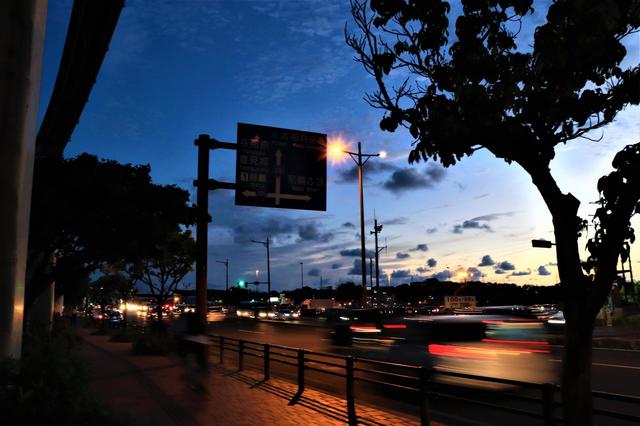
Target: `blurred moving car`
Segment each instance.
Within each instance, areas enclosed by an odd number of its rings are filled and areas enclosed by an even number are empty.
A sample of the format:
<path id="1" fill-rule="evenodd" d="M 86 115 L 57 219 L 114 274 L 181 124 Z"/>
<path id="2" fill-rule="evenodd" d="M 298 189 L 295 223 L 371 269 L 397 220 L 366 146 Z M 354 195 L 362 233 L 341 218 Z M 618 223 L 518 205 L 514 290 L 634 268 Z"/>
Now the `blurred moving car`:
<path id="1" fill-rule="evenodd" d="M 299 311 L 291 304 L 281 304 L 276 307 L 275 312 L 275 319 L 282 320 L 288 320 L 299 319 L 300 315 Z"/>
<path id="2" fill-rule="evenodd" d="M 549 341 L 544 321 L 533 319 L 496 315 L 472 315 L 468 316 L 446 317 L 435 327 L 440 329 L 438 333 L 428 332 L 427 349 L 431 356 L 432 364 L 438 370 L 488 377 L 493 377 L 525 382 L 558 383 L 559 378 L 558 363 L 550 362 L 557 354 Z M 439 378 L 443 382 L 453 382 L 470 386 L 488 388 L 505 388 L 501 384 L 443 375 Z M 439 339 L 439 337 L 449 337 L 457 336 L 453 339 Z M 449 328 L 453 333 L 448 333 Z"/>
<path id="3" fill-rule="evenodd" d="M 393 312 L 374 308 L 372 309 L 343 309 L 336 313 L 337 317 L 334 321 L 336 322 L 333 337 L 336 344 L 341 345 L 351 345 L 354 341 L 365 342 L 374 342 L 387 344 L 406 339 L 407 324 L 404 320 L 395 318 L 386 312 Z"/>
<path id="4" fill-rule="evenodd" d="M 222 321 L 225 319 L 226 315 L 222 306 L 220 305 L 212 305 L 210 304 L 208 308 L 207 317 L 207 321 L 210 322 L 215 322 Z"/>
<path id="5" fill-rule="evenodd" d="M 260 319 L 275 318 L 276 314 L 271 304 L 255 302 L 242 302 L 237 306 L 236 313 L 237 318 L 245 318 Z"/>

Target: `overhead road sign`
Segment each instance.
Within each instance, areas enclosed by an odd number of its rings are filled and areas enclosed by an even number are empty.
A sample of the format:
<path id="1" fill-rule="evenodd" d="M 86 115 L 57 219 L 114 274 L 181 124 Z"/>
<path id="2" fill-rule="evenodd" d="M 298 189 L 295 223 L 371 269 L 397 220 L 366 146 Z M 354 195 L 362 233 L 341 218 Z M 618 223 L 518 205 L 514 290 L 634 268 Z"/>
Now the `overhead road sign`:
<path id="1" fill-rule="evenodd" d="M 236 186 L 235 205 L 326 211 L 326 178 L 327 174 L 326 157 L 327 136 L 324 134 L 249 124 L 238 123 L 237 136 L 236 177 Z"/>

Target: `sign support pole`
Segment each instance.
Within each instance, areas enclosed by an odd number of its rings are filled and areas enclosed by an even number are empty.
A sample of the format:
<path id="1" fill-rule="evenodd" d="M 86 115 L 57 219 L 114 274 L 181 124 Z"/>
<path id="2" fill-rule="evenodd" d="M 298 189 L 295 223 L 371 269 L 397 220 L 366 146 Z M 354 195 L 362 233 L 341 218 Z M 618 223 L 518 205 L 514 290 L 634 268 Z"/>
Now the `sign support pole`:
<path id="1" fill-rule="evenodd" d="M 197 253 L 196 256 L 196 310 L 198 319 L 202 324 L 206 324 L 208 306 L 207 293 L 207 267 L 208 245 L 208 225 L 209 221 L 208 208 L 208 190 L 207 185 L 209 170 L 209 148 L 207 143 L 209 139 L 208 135 L 200 135 L 195 143 L 198 147 L 197 195 L 197 221 L 196 244 Z"/>
<path id="2" fill-rule="evenodd" d="M 201 324 L 206 324 L 208 305 L 207 292 L 208 294 L 207 271 L 208 245 L 208 224 L 211 220 L 208 213 L 208 190 L 225 189 L 236 190 L 236 184 L 209 179 L 209 151 L 216 149 L 237 149 L 236 144 L 218 141 L 205 134 L 200 134 L 194 143 L 198 148 L 198 161 L 197 180 L 193 181 L 197 189 L 196 252 L 196 314 Z"/>

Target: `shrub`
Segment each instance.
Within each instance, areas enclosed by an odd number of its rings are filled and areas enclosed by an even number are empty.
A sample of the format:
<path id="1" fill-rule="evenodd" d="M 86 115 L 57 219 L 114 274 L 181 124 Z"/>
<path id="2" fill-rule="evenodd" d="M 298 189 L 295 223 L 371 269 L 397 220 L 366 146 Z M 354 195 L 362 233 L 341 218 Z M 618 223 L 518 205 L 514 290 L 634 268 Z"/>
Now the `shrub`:
<path id="1" fill-rule="evenodd" d="M 0 410 L 3 424 L 32 424 L 51 425 L 56 424 L 85 425 L 98 424 L 108 426 L 116 426 L 129 424 L 125 419 L 113 413 L 96 400 L 89 391 L 85 366 L 74 349 L 78 342 L 74 335 L 58 321 L 49 335 L 47 329 L 32 330 L 24 335 L 23 354 L 21 360 L 4 359 L 0 363 Z"/>
<path id="2" fill-rule="evenodd" d="M 137 355 L 165 355 L 173 351 L 175 347 L 174 340 L 166 331 L 148 330 L 140 334 L 138 334 L 133 338 L 132 352 Z"/>

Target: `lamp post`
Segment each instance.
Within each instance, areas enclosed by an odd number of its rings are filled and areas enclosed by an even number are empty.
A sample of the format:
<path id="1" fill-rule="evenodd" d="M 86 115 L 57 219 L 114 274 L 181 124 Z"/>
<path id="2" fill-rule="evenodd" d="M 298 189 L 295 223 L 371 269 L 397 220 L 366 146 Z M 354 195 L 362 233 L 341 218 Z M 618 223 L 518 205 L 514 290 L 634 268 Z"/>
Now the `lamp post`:
<path id="1" fill-rule="evenodd" d="M 361 282 L 363 291 L 362 296 L 362 302 L 363 306 L 366 305 L 367 300 L 366 271 L 366 257 L 365 240 L 364 217 L 363 181 L 363 165 L 372 157 L 378 157 L 385 158 L 387 154 L 383 151 L 375 154 L 362 154 L 361 142 L 358 142 L 358 148 L 357 152 L 350 152 L 337 147 L 333 149 L 334 153 L 338 153 L 342 152 L 348 154 L 356 164 L 358 168 L 359 194 L 360 214 L 360 226 L 361 248 Z"/>
<path id="2" fill-rule="evenodd" d="M 303 262 L 300 262 L 301 279 L 301 290 L 304 286 L 303 273 Z"/>
<path id="3" fill-rule="evenodd" d="M 227 258 L 225 261 L 216 261 L 216 263 L 220 263 L 225 265 L 225 278 L 226 276 L 225 283 L 225 291 L 228 291 L 228 268 L 229 262 Z"/>
<path id="4" fill-rule="evenodd" d="M 251 240 L 251 242 L 259 244 L 264 244 L 262 245 L 266 248 L 267 256 L 267 277 L 268 293 L 267 297 L 270 297 L 270 288 L 271 284 L 270 277 L 270 248 L 269 250 L 270 242 L 268 236 L 266 240 L 267 241 L 261 241 Z"/>

